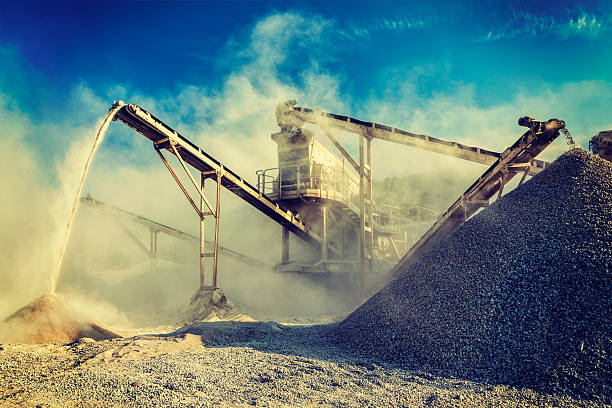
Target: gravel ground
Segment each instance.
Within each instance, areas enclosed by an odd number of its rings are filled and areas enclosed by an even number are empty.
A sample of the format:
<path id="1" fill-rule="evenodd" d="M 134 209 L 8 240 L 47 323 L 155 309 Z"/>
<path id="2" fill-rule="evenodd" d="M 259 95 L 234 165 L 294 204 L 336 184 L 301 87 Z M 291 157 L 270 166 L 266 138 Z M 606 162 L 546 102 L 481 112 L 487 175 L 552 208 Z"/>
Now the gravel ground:
<path id="1" fill-rule="evenodd" d="M 396 361 L 407 367 L 474 380 L 533 388 L 547 393 L 566 394 L 610 404 L 612 400 L 612 366 L 609 359 L 612 345 L 612 163 L 576 149 L 560 157 L 548 169 L 486 208 L 404 271 L 391 283 L 350 315 L 340 324 L 336 334 L 337 339 L 363 355 L 378 355 L 384 361 Z"/>
<path id="2" fill-rule="evenodd" d="M 385 407 L 589 407 L 598 405 L 568 397 L 557 397 L 527 389 L 432 376 L 425 372 L 407 370 L 378 361 L 374 358 L 364 359 L 350 354 L 333 343 L 329 334 L 334 326 L 284 326 L 274 323 L 217 322 L 195 324 L 166 336 L 145 336 L 96 342 L 86 338 L 67 345 L 3 345 L 0 351 L 0 407 L 240 407 L 249 406 L 270 407 L 293 406 L 354 407 L 378 406 Z"/>

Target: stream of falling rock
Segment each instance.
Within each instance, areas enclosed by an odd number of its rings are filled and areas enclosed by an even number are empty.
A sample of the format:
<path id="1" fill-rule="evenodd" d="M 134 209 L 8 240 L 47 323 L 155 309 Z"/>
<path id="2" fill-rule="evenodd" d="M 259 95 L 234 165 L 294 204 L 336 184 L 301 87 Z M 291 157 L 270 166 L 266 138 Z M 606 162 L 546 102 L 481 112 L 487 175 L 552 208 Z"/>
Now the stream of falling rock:
<path id="1" fill-rule="evenodd" d="M 72 225 L 87 174 L 95 153 L 103 140 L 110 123 L 121 106 L 121 105 L 111 109 L 104 120 L 95 137 L 94 142 L 86 161 L 85 161 L 83 170 L 78 187 L 75 193 L 70 215 L 66 225 L 64 237 L 55 269 L 51 277 L 51 293 L 55 292 L 57 284 L 60 274 L 64 256 L 70 236 Z"/>

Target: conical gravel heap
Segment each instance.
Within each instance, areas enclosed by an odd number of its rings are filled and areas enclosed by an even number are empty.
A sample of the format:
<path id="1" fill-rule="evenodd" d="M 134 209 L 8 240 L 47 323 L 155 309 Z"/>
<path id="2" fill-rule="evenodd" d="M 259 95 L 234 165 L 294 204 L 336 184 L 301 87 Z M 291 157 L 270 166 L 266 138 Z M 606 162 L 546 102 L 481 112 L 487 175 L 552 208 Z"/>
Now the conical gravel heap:
<path id="1" fill-rule="evenodd" d="M 77 311 L 72 308 L 59 296 L 53 293 L 49 293 L 36 299 L 13 314 L 0 323 L 0 342 L 37 344 L 42 343 L 68 343 L 80 338 L 87 337 L 96 340 L 103 340 L 122 337 L 94 322 L 88 321 Z"/>
<path id="2" fill-rule="evenodd" d="M 612 350 L 612 163 L 576 149 L 563 155 L 544 171 L 485 209 L 399 274 L 397 278 L 340 323 L 337 330 L 338 340 L 366 355 L 441 374 L 535 388 L 542 391 L 569 393 L 592 399 L 612 400 L 612 366 L 609 358 Z"/>
<path id="3" fill-rule="evenodd" d="M 192 297 L 189 304 L 181 314 L 182 319 L 189 322 L 198 321 L 205 321 L 212 318 L 229 318 L 237 314 L 233 302 L 229 301 L 222 289 L 217 288 L 213 289 L 199 289 Z"/>

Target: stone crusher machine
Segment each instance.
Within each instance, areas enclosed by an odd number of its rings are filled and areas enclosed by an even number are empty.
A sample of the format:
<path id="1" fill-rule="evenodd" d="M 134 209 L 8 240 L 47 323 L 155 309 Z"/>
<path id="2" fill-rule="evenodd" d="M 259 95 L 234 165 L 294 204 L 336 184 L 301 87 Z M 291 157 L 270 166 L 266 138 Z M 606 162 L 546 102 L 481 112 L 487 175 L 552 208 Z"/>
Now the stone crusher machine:
<path id="1" fill-rule="evenodd" d="M 336 244 L 343 251 L 344 259 L 355 260 L 352 265 L 360 270 L 363 297 L 371 294 L 399 270 L 410 258 L 411 262 L 424 251 L 452 232 L 479 209 L 487 205 L 494 194 L 502 195 L 504 185 L 518 173 L 522 174 L 521 183 L 530 175 L 536 175 L 549 164 L 534 158 L 557 137 L 565 123 L 554 118 L 545 123 L 529 117 L 520 118 L 519 125 L 531 128 L 515 144 L 501 153 L 404 131 L 393 127 L 360 120 L 345 116 L 297 106 L 295 101 L 288 101 L 279 105 L 276 113 L 281 132 L 271 135 L 278 146 L 279 169 L 269 169 L 259 172 L 259 185 L 272 185 L 265 188 L 275 200 L 299 214 L 304 214 L 307 225 L 322 225 L 326 231 L 326 213 L 332 217 L 333 225 L 326 234 L 328 242 Z M 475 184 L 459 199 L 460 203 L 442 215 L 425 236 L 433 236 L 409 248 L 394 218 L 393 208 L 376 205 L 372 199 L 372 152 L 371 142 L 376 139 L 401 144 L 491 166 Z M 319 127 L 341 153 L 343 162 L 333 161 L 329 153 L 314 139 L 313 132 L 304 128 L 305 124 L 313 124 Z M 334 129 L 356 134 L 359 139 L 359 159 L 354 159 L 338 141 L 334 134 Z M 282 266 L 296 268 L 288 259 L 288 254 L 285 248 Z M 351 236 L 357 236 L 352 241 L 357 247 L 345 245 Z M 267 176 L 270 170 L 277 171 L 273 176 Z M 386 275 L 393 263 L 392 273 Z M 458 207 L 462 212 L 458 218 Z"/>
<path id="2" fill-rule="evenodd" d="M 155 150 L 196 212 L 200 221 L 200 289 L 214 288 L 217 284 L 217 262 L 219 249 L 220 191 L 223 186 L 282 226 L 282 260 L 275 269 L 281 272 L 355 272 L 359 277 L 363 297 L 386 281 L 407 262 L 451 232 L 480 208 L 497 192 L 500 196 L 506 182 L 518 173 L 522 173 L 522 180 L 539 172 L 548 164 L 534 159 L 557 136 L 564 123 L 555 119 L 545 122 L 523 117 L 519 123 L 530 128 L 513 146 L 500 153 L 404 131 L 389 126 L 357 120 L 349 117 L 296 106 L 295 100 L 279 104 L 276 114 L 280 131 L 271 135 L 278 147 L 278 167 L 257 171 L 257 186 L 253 186 L 220 162 L 145 110 L 135 105 L 115 102 L 115 117 L 152 141 Z M 371 141 L 381 139 L 492 166 L 410 250 L 402 238 L 395 219 L 397 209 L 375 205 L 372 199 L 372 157 Z M 311 262 L 299 262 L 290 260 L 289 245 L 290 232 L 314 248 L 315 260 Z M 359 159 L 354 159 L 335 138 L 333 128 L 357 134 L 359 140 Z M 199 195 L 193 199 L 164 155 L 164 151 L 174 154 Z M 316 140 L 312 131 L 303 127 L 307 123 L 319 126 L 341 153 L 341 161 Z M 214 241 L 207 245 L 204 236 L 204 223 L 208 217 L 214 221 Z M 214 204 L 205 193 L 205 182 L 210 179 L 216 181 Z M 206 285 L 204 271 L 206 258 L 212 258 L 212 281 Z M 390 273 L 381 279 L 375 279 L 375 272 L 387 272 L 395 264 Z M 201 173 L 198 181 L 190 172 L 190 167 Z"/>

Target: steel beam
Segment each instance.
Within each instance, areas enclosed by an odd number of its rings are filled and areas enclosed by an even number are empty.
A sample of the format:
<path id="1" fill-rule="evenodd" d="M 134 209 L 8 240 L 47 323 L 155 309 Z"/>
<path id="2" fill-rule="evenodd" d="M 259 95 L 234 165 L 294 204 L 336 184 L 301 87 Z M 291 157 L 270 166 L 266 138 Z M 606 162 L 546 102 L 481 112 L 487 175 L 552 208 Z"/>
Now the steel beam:
<path id="1" fill-rule="evenodd" d="M 204 207 L 205 203 L 204 202 L 205 184 L 206 178 L 204 174 L 201 174 L 200 191 L 200 216 L 199 229 L 200 237 L 199 235 L 200 245 L 199 263 L 200 283 L 200 288 L 202 291 L 205 287 L 205 226 Z"/>
<path id="2" fill-rule="evenodd" d="M 321 237 L 322 235 L 321 246 L 321 261 L 324 262 L 328 260 L 328 212 L 327 205 L 321 205 L 322 223 L 322 230 Z"/>
<path id="3" fill-rule="evenodd" d="M 365 299 L 366 295 L 366 230 L 365 195 L 365 170 L 364 165 L 365 161 L 364 154 L 364 136 L 360 133 L 358 134 L 359 140 L 359 178 L 360 182 L 359 187 L 359 203 L 360 225 L 359 233 L 360 251 L 360 271 L 361 291 L 362 299 Z"/>
<path id="4" fill-rule="evenodd" d="M 80 198 L 82 203 L 89 206 L 109 213 L 118 220 L 126 220 L 146 227 L 151 230 L 163 233 L 172 237 L 192 243 L 199 242 L 199 236 L 195 236 L 179 230 L 138 215 L 97 200 L 88 195 Z M 273 271 L 273 267 L 229 248 L 219 245 L 219 255 L 223 255 L 231 258 L 248 265 L 254 266 L 258 268 Z M 206 245 L 214 245 L 213 241 L 206 241 Z"/>
<path id="5" fill-rule="evenodd" d="M 252 186 L 234 172 L 225 167 L 221 163 L 145 110 L 133 104 L 126 104 L 118 103 L 114 106 L 121 106 L 114 119 L 119 120 L 149 139 L 155 144 L 157 149 L 166 149 L 174 154 L 170 141 L 174 143 L 176 148 L 180 150 L 183 161 L 201 172 L 220 171 L 222 178 L 222 185 L 279 224 L 287 228 L 293 233 L 318 249 L 320 248 L 320 236 L 305 225 L 289 211 L 285 209 Z M 193 203 L 194 209 L 200 211 L 198 207 Z"/>
<path id="6" fill-rule="evenodd" d="M 353 133 L 361 134 L 366 133 L 370 137 L 438 153 L 491 166 L 501 157 L 501 153 L 466 145 L 456 142 L 444 140 L 429 136 L 409 132 L 390 126 L 364 121 L 346 116 L 303 107 L 286 105 L 279 113 L 281 123 L 284 119 L 294 127 L 302 127 L 304 122 L 314 124 L 323 127 L 333 127 Z M 533 160 L 530 165 L 530 174 L 535 175 L 544 169 L 549 163 L 539 160 Z"/>
<path id="7" fill-rule="evenodd" d="M 286 264 L 289 263 L 290 256 L 289 249 L 289 231 L 286 227 L 281 227 L 282 239 L 282 264 Z"/>

